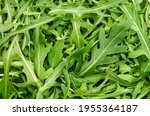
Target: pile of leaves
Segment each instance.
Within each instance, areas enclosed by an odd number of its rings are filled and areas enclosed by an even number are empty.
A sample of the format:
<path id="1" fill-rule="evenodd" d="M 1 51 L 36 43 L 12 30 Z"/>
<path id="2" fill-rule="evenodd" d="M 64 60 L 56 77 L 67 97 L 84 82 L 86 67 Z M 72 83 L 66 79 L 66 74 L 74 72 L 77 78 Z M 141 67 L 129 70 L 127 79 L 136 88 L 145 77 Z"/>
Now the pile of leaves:
<path id="1" fill-rule="evenodd" d="M 102 99 L 150 99 L 150 0 L 0 0 L 0 98 L 11 99 L 23 99 L 56 98 L 93 99 L 97 98 Z"/>

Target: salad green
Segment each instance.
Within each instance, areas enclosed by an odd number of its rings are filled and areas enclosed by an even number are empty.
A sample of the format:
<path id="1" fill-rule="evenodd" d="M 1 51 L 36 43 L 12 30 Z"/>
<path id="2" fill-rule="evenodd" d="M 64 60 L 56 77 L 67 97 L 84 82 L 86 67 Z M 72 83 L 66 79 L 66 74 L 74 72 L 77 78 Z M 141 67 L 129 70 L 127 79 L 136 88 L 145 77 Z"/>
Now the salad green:
<path id="1" fill-rule="evenodd" d="M 42 98 L 51 99 L 130 99 L 150 99 L 150 17 L 150 4 L 149 0 L 0 0 L 0 99 L 38 99 Z"/>

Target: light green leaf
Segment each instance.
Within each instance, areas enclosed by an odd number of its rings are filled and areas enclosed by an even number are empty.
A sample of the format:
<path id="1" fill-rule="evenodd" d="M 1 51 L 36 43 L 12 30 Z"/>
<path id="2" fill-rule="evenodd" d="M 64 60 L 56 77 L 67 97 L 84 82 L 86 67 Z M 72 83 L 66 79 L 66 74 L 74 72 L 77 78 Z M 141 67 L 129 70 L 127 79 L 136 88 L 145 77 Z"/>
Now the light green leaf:
<path id="1" fill-rule="evenodd" d="M 148 5 L 146 10 L 145 17 L 146 22 L 149 28 L 150 28 L 150 16 L 149 18 L 150 14 L 150 5 Z"/>
<path id="2" fill-rule="evenodd" d="M 4 32 L 10 30 L 15 24 L 14 25 L 11 21 L 9 24 L 8 22 L 6 26 L 6 24 L 0 24 L 0 32 Z"/>
<path id="3" fill-rule="evenodd" d="M 136 78 L 129 74 L 119 74 L 118 76 L 119 78 L 124 80 L 130 83 L 134 83 L 138 81 L 139 79 L 140 78 Z"/>
<path id="4" fill-rule="evenodd" d="M 22 61 L 23 66 L 23 70 L 22 70 L 25 74 L 27 78 L 27 82 L 31 83 L 36 86 L 39 87 L 41 87 L 41 83 L 42 84 L 38 78 L 37 77 L 34 71 L 34 67 L 33 63 L 25 58 L 21 50 L 17 39 L 18 39 L 18 37 L 15 41 L 16 45 L 15 43 L 14 49 L 15 51 L 21 59 Z"/>
<path id="5" fill-rule="evenodd" d="M 50 66 L 54 68 L 57 67 L 57 66 L 60 62 L 62 59 L 63 55 L 62 50 L 64 47 L 64 40 L 58 40 L 55 45 L 55 46 L 51 48 L 49 54 L 48 53 L 48 58 Z"/>
<path id="6" fill-rule="evenodd" d="M 29 0 L 25 1 L 24 5 L 20 7 L 22 8 L 18 9 L 18 12 L 16 16 L 14 17 L 17 19 L 21 16 L 19 15 L 23 15 L 22 14 L 29 6 L 33 0 Z"/>
<path id="7" fill-rule="evenodd" d="M 138 82 L 133 91 L 132 95 L 132 99 L 133 99 L 137 98 L 137 96 L 140 92 L 141 94 L 141 90 L 143 87 L 144 83 L 145 82 L 142 81 Z"/>
<path id="8" fill-rule="evenodd" d="M 13 8 L 11 8 L 10 1 L 9 0 L 5 0 L 5 6 L 7 11 L 8 17 L 7 19 L 9 23 L 12 22 L 13 14 Z"/>
<path id="9" fill-rule="evenodd" d="M 76 47 L 78 48 L 83 46 L 83 37 L 80 31 L 80 25 L 78 17 L 75 15 L 73 15 L 72 23 L 73 27 L 72 33 L 71 36 L 72 41 L 75 42 Z"/>
<path id="10" fill-rule="evenodd" d="M 64 95 L 64 99 L 65 98 L 68 96 L 70 87 L 70 76 L 67 70 L 64 69 L 63 71 L 64 75 L 64 78 L 66 82 L 64 86 L 64 84 L 61 85 Z"/>
<path id="11" fill-rule="evenodd" d="M 131 71 L 131 67 L 128 65 L 124 63 L 120 63 L 119 65 L 119 69 L 120 73 L 123 73 L 121 74 L 126 73 Z"/>
<path id="12" fill-rule="evenodd" d="M 49 51 L 50 51 L 51 45 L 52 44 L 45 45 L 45 37 L 41 31 L 40 28 L 36 28 L 35 33 L 34 44 L 35 42 L 35 53 L 34 58 L 35 70 L 37 75 L 40 80 L 43 80 L 44 76 L 43 73 L 45 73 L 45 68 L 43 67 L 44 63 L 44 61 L 46 57 L 47 56 Z"/>
<path id="13" fill-rule="evenodd" d="M 5 98 L 5 99 L 9 97 L 8 94 L 9 79 L 9 72 L 12 59 L 13 52 L 13 48 L 15 43 L 15 39 L 14 39 L 11 44 L 7 52 L 4 53 L 4 59 L 3 57 L 4 61 L 4 75 L 3 79 L 4 87 L 3 98 Z"/>

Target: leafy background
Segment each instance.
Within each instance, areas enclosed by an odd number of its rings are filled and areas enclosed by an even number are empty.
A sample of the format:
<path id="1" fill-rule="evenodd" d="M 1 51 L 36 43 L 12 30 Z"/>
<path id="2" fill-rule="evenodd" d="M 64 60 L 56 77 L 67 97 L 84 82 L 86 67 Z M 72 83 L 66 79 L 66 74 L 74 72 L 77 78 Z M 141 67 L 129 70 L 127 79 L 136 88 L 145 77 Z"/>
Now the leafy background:
<path id="1" fill-rule="evenodd" d="M 105 99 L 149 99 L 150 97 L 150 15 L 150 0 L 0 0 L 0 98 L 7 99 L 30 99 L 49 98 L 60 99 L 64 98 L 85 99 L 94 98 Z"/>

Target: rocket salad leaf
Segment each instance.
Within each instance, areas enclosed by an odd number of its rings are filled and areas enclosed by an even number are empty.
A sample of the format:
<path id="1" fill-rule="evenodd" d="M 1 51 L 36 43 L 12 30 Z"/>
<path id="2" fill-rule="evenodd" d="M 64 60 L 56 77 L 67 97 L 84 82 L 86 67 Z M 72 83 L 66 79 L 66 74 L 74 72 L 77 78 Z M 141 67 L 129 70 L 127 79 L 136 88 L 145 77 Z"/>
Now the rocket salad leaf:
<path id="1" fill-rule="evenodd" d="M 149 16 L 150 4 L 149 0 L 10 0 L 0 0 L 0 98 L 11 99 L 38 99 L 49 98 L 58 99 L 56 98 L 74 99 L 78 98 L 83 99 L 95 98 L 100 99 L 150 99 L 150 30 L 150 20 Z"/>

